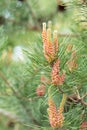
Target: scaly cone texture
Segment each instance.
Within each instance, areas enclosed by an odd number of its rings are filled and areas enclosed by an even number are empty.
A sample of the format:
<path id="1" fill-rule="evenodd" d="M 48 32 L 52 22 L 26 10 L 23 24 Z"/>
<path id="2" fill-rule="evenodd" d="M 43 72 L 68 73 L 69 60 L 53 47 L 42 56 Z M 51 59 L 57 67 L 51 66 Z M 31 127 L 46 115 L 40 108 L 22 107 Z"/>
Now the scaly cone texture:
<path id="1" fill-rule="evenodd" d="M 60 127 L 58 125 L 59 123 L 58 122 L 57 111 L 56 106 L 52 98 L 51 97 L 48 99 L 48 103 L 49 107 L 47 110 L 48 110 L 49 119 L 51 127 L 56 128 Z"/>
<path id="2" fill-rule="evenodd" d="M 54 37 L 54 42 L 51 41 L 51 22 L 48 22 L 48 28 L 46 31 L 46 23 L 43 23 L 42 39 L 43 41 L 44 55 L 45 57 L 49 63 L 53 61 L 56 57 L 56 55 L 58 51 L 58 44 L 57 31 L 54 31 L 54 35 L 53 33 Z"/>
<path id="3" fill-rule="evenodd" d="M 62 85 L 64 81 L 65 77 L 65 73 L 63 73 L 60 77 L 60 65 L 59 67 L 60 63 L 60 60 L 58 58 L 57 60 L 54 64 L 52 70 L 52 84 L 57 85 Z"/>
<path id="4" fill-rule="evenodd" d="M 66 98 L 65 94 L 64 96 L 63 94 L 63 98 L 59 108 L 57 112 L 57 110 L 56 106 L 51 96 L 49 97 L 48 101 L 49 109 L 48 107 L 48 112 L 50 124 L 52 128 L 61 128 L 63 126 L 64 118 L 62 112 L 63 114 L 64 105 Z"/>

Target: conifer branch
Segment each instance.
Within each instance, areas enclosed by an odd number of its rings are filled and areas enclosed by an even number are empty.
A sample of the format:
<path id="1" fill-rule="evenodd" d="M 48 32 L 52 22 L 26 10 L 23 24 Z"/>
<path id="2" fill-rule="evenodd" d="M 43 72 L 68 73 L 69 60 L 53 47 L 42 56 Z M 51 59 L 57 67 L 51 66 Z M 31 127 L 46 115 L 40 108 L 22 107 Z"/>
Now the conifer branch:
<path id="1" fill-rule="evenodd" d="M 71 95 L 70 94 L 67 98 L 67 101 L 69 99 L 75 103 L 80 103 L 85 106 L 87 106 L 87 102 L 86 102 L 83 100 L 87 95 L 86 93 L 83 97 L 78 97 L 78 95 L 74 94 Z"/>
<path id="2" fill-rule="evenodd" d="M 10 88 L 16 96 L 17 94 L 17 93 L 8 81 L 6 77 L 3 73 L 3 72 L 0 71 L 0 76 L 4 81 L 7 85 L 9 88 L 10 86 Z"/>
<path id="3" fill-rule="evenodd" d="M 0 71 L 0 76 L 4 81 L 7 85 L 8 86 L 8 88 L 9 86 L 12 91 L 14 95 L 15 97 L 16 95 L 16 97 L 19 101 L 22 106 L 28 115 L 29 115 L 29 113 L 24 102 L 22 101 L 21 96 L 17 93 L 19 92 L 15 91 L 16 90 L 12 87 L 14 86 L 11 86 L 11 85 L 8 81 L 4 74 Z"/>
<path id="4" fill-rule="evenodd" d="M 80 35 L 79 34 L 75 34 L 63 33 L 58 33 L 58 36 L 61 37 L 79 37 Z"/>
<path id="5" fill-rule="evenodd" d="M 11 120 L 13 120 L 13 121 L 18 123 L 22 123 L 23 121 L 19 119 L 16 115 L 14 115 L 10 112 L 7 111 L 0 108 L 0 117 L 1 115 L 5 116 Z"/>
<path id="6" fill-rule="evenodd" d="M 28 8 L 29 8 L 29 12 L 32 16 L 33 20 L 35 21 L 37 26 L 35 26 L 35 30 L 38 29 L 39 31 L 40 27 L 39 24 L 37 20 L 37 18 L 30 4 L 28 0 L 26 0 Z"/>
<path id="7" fill-rule="evenodd" d="M 63 89 L 59 86 L 58 87 L 59 91 L 63 94 L 65 93 Z"/>
<path id="8" fill-rule="evenodd" d="M 83 99 L 87 96 L 87 92 L 86 94 L 82 96 L 82 100 Z"/>

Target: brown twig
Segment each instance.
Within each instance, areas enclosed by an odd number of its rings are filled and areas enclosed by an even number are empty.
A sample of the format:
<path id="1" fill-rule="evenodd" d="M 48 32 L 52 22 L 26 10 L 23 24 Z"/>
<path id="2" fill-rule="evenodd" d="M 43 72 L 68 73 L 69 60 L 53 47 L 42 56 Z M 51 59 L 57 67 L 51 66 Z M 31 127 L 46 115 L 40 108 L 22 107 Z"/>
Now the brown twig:
<path id="1" fill-rule="evenodd" d="M 86 94 L 82 96 L 82 100 L 83 99 L 87 96 L 87 92 Z"/>
<path id="2" fill-rule="evenodd" d="M 87 93 L 81 97 L 79 92 L 76 86 L 76 91 L 78 100 L 81 104 L 87 106 L 87 104 L 84 100 L 84 99 L 87 95 Z"/>
<path id="3" fill-rule="evenodd" d="M 9 83 L 3 73 L 0 71 L 0 76 L 5 82 L 9 87 Z"/>
<path id="4" fill-rule="evenodd" d="M 17 92 L 15 90 L 8 81 L 6 77 L 3 73 L 3 72 L 0 71 L 0 76 L 4 81 L 7 85 L 13 92 L 16 96 L 18 96 Z"/>
<path id="5" fill-rule="evenodd" d="M 80 103 L 85 106 L 87 106 L 87 102 L 86 102 L 83 100 L 87 95 L 86 93 L 83 97 L 78 97 L 78 95 L 74 94 L 70 95 L 69 95 L 67 99 L 73 101 L 75 103 Z"/>
<path id="6" fill-rule="evenodd" d="M 78 34 L 72 34 L 64 33 L 66 34 L 60 33 L 58 33 L 58 36 L 61 37 L 77 37 L 81 35 Z"/>
<path id="7" fill-rule="evenodd" d="M 62 88 L 61 89 L 59 85 L 58 87 L 59 91 L 63 94 L 65 93 Z"/>
<path id="8" fill-rule="evenodd" d="M 87 102 L 86 102 L 82 100 L 81 99 L 80 103 L 85 106 L 87 106 Z"/>
<path id="9" fill-rule="evenodd" d="M 0 117 L 1 115 L 5 116 L 11 120 L 13 120 L 15 122 L 22 123 L 23 121 L 19 119 L 16 115 L 14 115 L 10 112 L 7 111 L 0 108 Z"/>
<path id="10" fill-rule="evenodd" d="M 84 101 L 84 99 L 87 95 L 87 92 L 86 94 L 82 96 L 81 100 L 81 104 L 85 105 L 86 106 L 87 106 L 87 102 Z"/>

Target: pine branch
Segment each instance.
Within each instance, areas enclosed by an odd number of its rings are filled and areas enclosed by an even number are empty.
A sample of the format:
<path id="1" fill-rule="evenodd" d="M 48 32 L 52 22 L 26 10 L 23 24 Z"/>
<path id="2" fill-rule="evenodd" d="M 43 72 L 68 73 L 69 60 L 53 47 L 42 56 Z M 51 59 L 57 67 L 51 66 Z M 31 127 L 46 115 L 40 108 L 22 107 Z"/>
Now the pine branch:
<path id="1" fill-rule="evenodd" d="M 10 86 L 10 88 L 17 97 L 18 94 L 17 93 L 8 81 L 4 74 L 0 71 L 0 76 L 4 81 L 7 85 L 9 88 Z"/>
<path id="2" fill-rule="evenodd" d="M 83 99 L 87 96 L 87 92 L 86 94 L 82 96 L 82 100 Z"/>
<path id="3" fill-rule="evenodd" d="M 0 108 L 0 115 L 1 115 L 5 116 L 11 120 L 13 120 L 15 122 L 19 123 L 23 123 L 23 121 L 19 119 L 16 115 L 14 115 L 10 112 L 7 111 Z"/>
<path id="4" fill-rule="evenodd" d="M 81 35 L 77 34 L 73 34 L 65 33 L 64 34 L 62 33 L 58 33 L 58 36 L 61 37 L 79 37 Z"/>
<path id="5" fill-rule="evenodd" d="M 70 100 L 74 102 L 75 104 L 80 103 L 85 106 L 87 106 L 87 101 L 86 103 L 83 99 L 83 97 L 86 97 L 87 95 L 86 93 L 82 98 L 80 97 L 77 96 L 79 95 L 73 94 L 67 97 L 67 101 Z"/>
<path id="6" fill-rule="evenodd" d="M 36 23 L 36 25 L 37 25 L 35 29 L 38 28 L 36 29 L 40 29 L 39 22 L 38 24 L 37 18 L 30 4 L 28 0 L 26 0 L 28 8 L 29 8 L 29 11 L 33 19 Z"/>
<path id="7" fill-rule="evenodd" d="M 58 90 L 63 94 L 67 92 L 63 92 L 65 91 L 59 86 L 58 85 Z"/>

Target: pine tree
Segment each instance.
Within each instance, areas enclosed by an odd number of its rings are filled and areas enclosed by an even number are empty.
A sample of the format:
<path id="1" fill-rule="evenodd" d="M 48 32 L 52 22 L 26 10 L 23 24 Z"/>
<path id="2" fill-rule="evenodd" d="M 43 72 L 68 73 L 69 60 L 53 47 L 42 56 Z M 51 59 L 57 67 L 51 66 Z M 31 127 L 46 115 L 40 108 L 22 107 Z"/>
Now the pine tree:
<path id="1" fill-rule="evenodd" d="M 1 34 L 0 35 L 0 84 L 0 124 L 1 130 L 4 129 L 9 130 L 7 129 L 22 130 L 62 130 L 83 130 L 87 129 L 87 72 L 86 74 L 87 68 L 87 44 L 86 46 L 87 38 L 87 7 L 87 2 L 83 0 L 74 0 L 70 2 L 65 2 L 64 5 L 60 2 L 58 6 L 57 11 L 59 11 L 60 4 L 67 8 L 62 12 L 54 15 L 53 19 L 54 25 L 51 21 L 45 22 L 43 21 L 42 28 L 39 34 L 36 34 L 35 41 L 31 44 L 29 44 L 29 47 L 22 50 L 25 56 L 25 62 L 14 62 L 11 57 L 12 57 L 13 46 L 8 46 L 9 42 L 9 38 L 3 30 L 6 25 L 2 27 L 1 24 L 0 30 Z M 38 13 L 38 8 L 36 15 L 31 15 L 35 11 L 30 7 L 30 13 L 33 21 L 39 28 L 41 23 L 39 25 L 38 18 L 42 15 Z M 65 21 L 70 24 L 65 24 L 73 31 L 70 33 L 62 33 L 62 31 L 58 30 L 59 26 L 64 27 Z M 32 7 L 33 3 L 32 1 L 28 2 L 27 0 L 19 0 L 20 6 L 22 3 L 21 10 L 24 6 L 27 8 L 26 6 Z M 20 24 L 21 20 L 24 20 L 22 25 L 25 26 L 25 20 L 27 17 L 27 10 L 22 16 L 21 13 L 19 19 L 15 19 L 18 23 L 14 25 Z M 13 5 L 16 5 L 16 2 L 13 2 Z M 69 15 L 73 13 L 73 17 Z M 42 20 L 46 20 L 43 16 Z M 67 17 L 63 17 L 64 14 Z M 60 18 L 58 22 L 57 18 Z M 11 27 L 12 30 L 15 27 Z"/>

